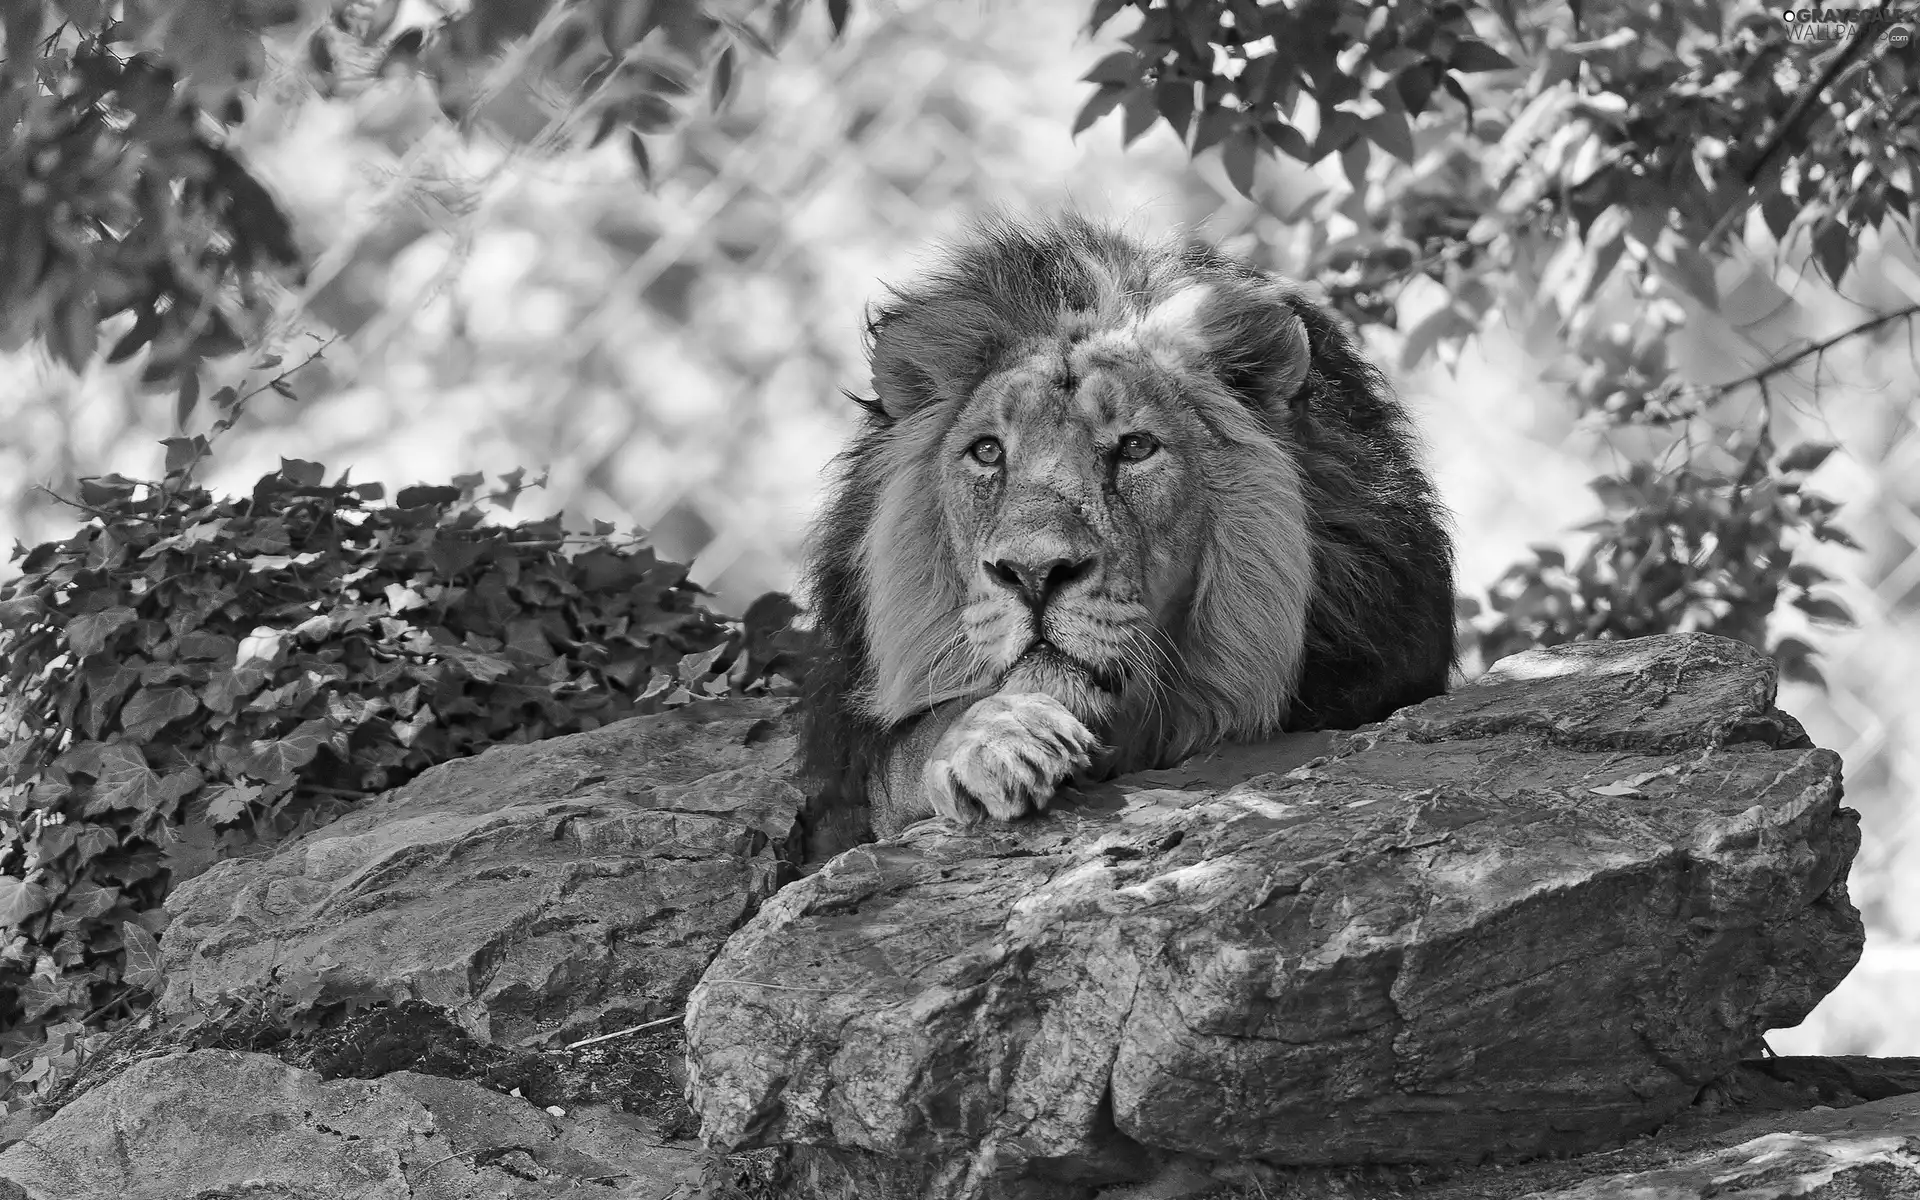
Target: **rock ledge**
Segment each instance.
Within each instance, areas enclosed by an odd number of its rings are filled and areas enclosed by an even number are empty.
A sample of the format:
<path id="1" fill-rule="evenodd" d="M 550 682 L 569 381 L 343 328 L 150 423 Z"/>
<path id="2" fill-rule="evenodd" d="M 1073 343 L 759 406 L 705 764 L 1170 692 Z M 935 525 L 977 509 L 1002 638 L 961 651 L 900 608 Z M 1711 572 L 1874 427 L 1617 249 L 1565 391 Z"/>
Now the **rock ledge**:
<path id="1" fill-rule="evenodd" d="M 1857 960 L 1863 934 L 1843 881 L 1858 842 L 1857 815 L 1841 807 L 1840 764 L 1775 707 L 1772 663 L 1745 645 L 1702 635 L 1676 635 L 1518 654 L 1467 687 L 1349 736 L 1288 740 L 1100 788 L 1043 819 L 964 835 L 931 822 L 846 854 L 778 895 L 734 936 L 691 996 L 688 1020 L 693 1101 L 709 1143 L 728 1148 L 801 1142 L 833 1194 L 1065 1197 L 1148 1175 L 1172 1154 L 1293 1165 L 1448 1162 L 1590 1151 L 1656 1127 L 1756 1048 L 1764 1030 L 1796 1024 Z"/>

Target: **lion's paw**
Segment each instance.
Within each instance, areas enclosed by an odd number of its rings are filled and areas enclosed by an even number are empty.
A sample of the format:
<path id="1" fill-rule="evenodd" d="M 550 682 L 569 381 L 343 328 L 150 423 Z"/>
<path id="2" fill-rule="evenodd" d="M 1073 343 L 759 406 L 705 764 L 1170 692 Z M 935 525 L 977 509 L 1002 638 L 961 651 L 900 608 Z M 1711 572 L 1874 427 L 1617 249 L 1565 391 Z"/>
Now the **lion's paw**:
<path id="1" fill-rule="evenodd" d="M 1041 693 L 997 693 L 975 703 L 942 735 L 925 765 L 923 777 L 926 795 L 936 813 L 968 824 L 985 815 L 1003 821 L 1046 807 L 1061 782 L 1088 768 L 1099 746 L 1097 737 L 1055 697 Z"/>

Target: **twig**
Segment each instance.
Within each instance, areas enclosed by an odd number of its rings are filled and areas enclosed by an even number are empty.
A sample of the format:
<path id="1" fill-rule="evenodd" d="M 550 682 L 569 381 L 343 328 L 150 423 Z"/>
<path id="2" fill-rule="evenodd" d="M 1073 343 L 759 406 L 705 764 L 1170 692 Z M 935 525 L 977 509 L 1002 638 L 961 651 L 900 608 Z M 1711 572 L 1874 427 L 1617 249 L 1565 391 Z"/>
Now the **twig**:
<path id="1" fill-rule="evenodd" d="M 569 1051 L 646 1031 L 671 1025 L 683 1020 L 685 1014 L 681 1013 L 668 1017 L 647 1022 L 617 1031 L 580 1040 L 567 1045 L 562 1048 Z"/>
<path id="2" fill-rule="evenodd" d="M 102 509 L 62 495 L 47 484 L 34 484 L 34 490 L 43 493 L 54 501 L 88 513 L 104 520 L 117 519 L 121 514 Z"/>
<path id="3" fill-rule="evenodd" d="M 1754 443 L 1754 447 L 1735 482 L 1733 493 L 1737 500 L 1759 478 L 1762 466 L 1774 447 L 1771 424 L 1772 412 L 1772 400 L 1766 383 L 1762 380 L 1758 385 L 1761 395 L 1760 428 Z"/>
<path id="4" fill-rule="evenodd" d="M 1696 395 L 1723 396 L 1744 387 L 1761 384 L 1791 369 L 1807 358 L 1819 356 L 1843 342 L 1898 320 L 1920 316 L 1920 302 L 1882 314 L 1830 337 L 1809 344 L 1787 357 L 1770 362 L 1767 366 L 1751 374 L 1726 383 L 1698 386 L 1690 391 Z"/>
<path id="5" fill-rule="evenodd" d="M 793 986 L 744 979 L 708 978 L 701 981 L 710 984 L 729 984 L 795 992 L 821 994 L 832 994 L 834 989 Z"/>
<path id="6" fill-rule="evenodd" d="M 308 353 L 302 361 L 281 371 L 266 382 L 257 386 L 243 395 L 237 395 L 222 417 L 214 422 L 205 435 L 206 449 L 196 451 L 191 459 L 176 472 L 167 472 L 167 482 L 177 473 L 182 490 L 191 484 L 198 466 L 210 456 L 213 443 L 237 423 L 251 400 L 268 390 L 280 391 L 294 374 L 323 359 L 325 353 L 340 338 L 337 334 L 326 339 Z M 170 496 L 178 494 L 168 490 L 163 480 L 162 492 Z"/>

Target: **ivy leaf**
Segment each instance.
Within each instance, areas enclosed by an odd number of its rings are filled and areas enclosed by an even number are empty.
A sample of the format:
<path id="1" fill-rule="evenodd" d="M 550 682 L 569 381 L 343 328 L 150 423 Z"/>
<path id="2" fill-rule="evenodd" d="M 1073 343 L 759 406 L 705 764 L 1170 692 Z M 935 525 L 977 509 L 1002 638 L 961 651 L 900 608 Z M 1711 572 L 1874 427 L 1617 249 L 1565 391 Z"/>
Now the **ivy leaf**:
<path id="1" fill-rule="evenodd" d="M 136 922 L 121 922 L 120 930 L 126 956 L 122 977 L 128 984 L 156 993 L 166 976 L 163 957 L 158 941 L 152 933 Z"/>
<path id="2" fill-rule="evenodd" d="M 170 476 L 185 470 L 207 456 L 211 445 L 204 436 L 189 437 L 175 437 L 163 439 L 162 444 L 166 450 L 164 472 Z"/>
<path id="3" fill-rule="evenodd" d="M 89 660 L 82 673 L 86 683 L 88 696 L 86 709 L 82 715 L 82 728 L 89 738 L 97 738 L 103 726 L 126 692 L 139 679 L 139 672 L 110 659 L 96 657 Z"/>
<path id="4" fill-rule="evenodd" d="M 267 669 L 257 664 L 246 664 L 218 675 L 210 680 L 202 696 L 203 701 L 212 712 L 224 714 L 233 712 L 241 701 L 257 692 L 269 678 Z"/>
<path id="5" fill-rule="evenodd" d="M 129 739 L 136 742 L 149 742 L 166 724 L 188 717 L 200 708 L 199 701 L 192 691 L 183 687 L 174 686 L 142 689 L 121 710 L 120 718 L 122 730 Z"/>
<path id="6" fill-rule="evenodd" d="M 89 817 L 121 809 L 169 815 L 177 802 L 201 786 L 205 779 L 198 770 L 189 766 L 163 777 L 149 766 L 138 749 L 125 741 L 101 744 L 99 768 L 92 797 L 82 807 L 82 815 Z"/>
<path id="7" fill-rule="evenodd" d="M 261 784 L 245 781 L 221 785 L 211 790 L 206 797 L 208 819 L 214 826 L 227 825 L 238 821 L 250 811 L 262 795 L 264 788 Z"/>
<path id="8" fill-rule="evenodd" d="M 334 732 L 330 723 L 321 718 L 304 722 L 283 738 L 259 740 L 250 744 L 242 760 L 244 772 L 256 779 L 270 782 L 295 776 L 299 770 L 313 760 L 321 746 L 330 740 Z"/>
<path id="9" fill-rule="evenodd" d="M 692 684 L 712 673 L 717 659 L 727 648 L 721 644 L 701 653 L 684 656 L 677 667 L 679 677 L 682 682 Z"/>
<path id="10" fill-rule="evenodd" d="M 21 1001 L 27 1021 L 34 1021 L 54 1010 L 72 1003 L 78 989 L 84 986 L 84 981 L 71 979 L 56 979 L 36 974 L 27 980 L 21 991 Z M 34 1067 L 19 1078 L 22 1083 L 49 1073 L 41 1064 L 51 1065 L 50 1057 L 43 1056 L 36 1059 Z"/>
<path id="11" fill-rule="evenodd" d="M 477 682 L 489 683 L 513 673 L 515 668 L 513 663 L 504 658 L 456 645 L 434 645 L 434 652 L 457 663 Z"/>
<path id="12" fill-rule="evenodd" d="M 323 486 L 325 469 L 323 464 L 300 459 L 289 459 L 282 457 L 279 474 L 295 488 L 310 489 Z"/>
<path id="13" fill-rule="evenodd" d="M 0 874 L 0 926 L 14 928 L 46 908 L 49 897 L 48 889 L 36 882 L 28 882 L 11 875 Z"/>
<path id="14" fill-rule="evenodd" d="M 54 923 L 56 927 L 71 928 L 110 912 L 121 896 L 117 888 L 105 887 L 83 879 L 73 883 L 64 895 L 61 911 Z"/>
<path id="15" fill-rule="evenodd" d="M 287 631 L 264 626 L 256 626 L 247 637 L 240 640 L 236 649 L 236 671 L 257 663 L 263 668 L 269 668 L 277 660 L 287 636 Z"/>
<path id="16" fill-rule="evenodd" d="M 20 629 L 40 619 L 47 611 L 45 604 L 36 596 L 26 595 L 7 600 L 0 600 L 0 631 L 12 631 Z"/>
<path id="17" fill-rule="evenodd" d="M 159 791 L 161 778 L 147 763 L 137 747 L 125 742 L 112 742 L 99 745 L 94 796 L 83 808 L 83 814 L 90 817 L 115 809 L 150 810 Z"/>
<path id="18" fill-rule="evenodd" d="M 80 863 L 87 863 L 114 849 L 120 842 L 112 831 L 97 825 L 71 824 L 57 827 L 75 831 L 74 846 Z"/>
<path id="19" fill-rule="evenodd" d="M 225 635 L 199 630 L 180 637 L 175 646 L 175 657 L 184 661 L 237 659 L 238 643 L 235 639 Z"/>
<path id="20" fill-rule="evenodd" d="M 138 615 L 131 607 L 113 606 L 97 612 L 74 617 L 66 626 L 66 636 L 69 648 L 76 658 L 83 659 L 101 653 L 112 636 L 133 623 Z"/>

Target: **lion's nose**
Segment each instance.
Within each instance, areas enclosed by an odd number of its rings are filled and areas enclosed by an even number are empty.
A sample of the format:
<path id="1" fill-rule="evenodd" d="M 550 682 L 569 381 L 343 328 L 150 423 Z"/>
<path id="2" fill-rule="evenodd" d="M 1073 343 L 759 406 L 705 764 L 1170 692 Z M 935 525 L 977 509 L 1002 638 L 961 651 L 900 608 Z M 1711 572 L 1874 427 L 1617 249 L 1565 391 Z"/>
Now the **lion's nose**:
<path id="1" fill-rule="evenodd" d="M 1075 580 L 1085 577 L 1091 570 L 1095 561 L 1092 557 L 1072 559 L 1062 557 L 1035 561 L 1004 559 L 983 563 L 988 577 L 995 582 L 1017 592 L 1032 608 L 1039 609 L 1059 590 Z"/>

